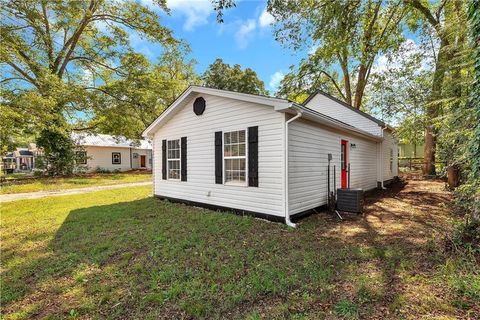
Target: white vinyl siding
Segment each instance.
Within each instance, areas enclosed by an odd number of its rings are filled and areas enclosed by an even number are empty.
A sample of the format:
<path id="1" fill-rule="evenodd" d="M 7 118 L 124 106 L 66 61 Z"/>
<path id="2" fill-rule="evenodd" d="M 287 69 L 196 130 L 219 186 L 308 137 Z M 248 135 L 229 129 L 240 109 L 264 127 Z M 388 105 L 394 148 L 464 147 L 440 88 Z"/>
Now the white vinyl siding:
<path id="1" fill-rule="evenodd" d="M 87 154 L 87 166 L 89 171 L 95 171 L 98 167 L 105 170 L 116 171 L 114 170 L 122 171 L 126 171 L 131 170 L 130 161 L 130 149 L 128 148 L 111 147 L 89 146 L 85 146 L 84 149 Z M 116 153 L 120 153 L 121 160 L 121 164 L 112 164 L 112 153 Z"/>
<path id="2" fill-rule="evenodd" d="M 374 121 L 360 114 L 337 102 L 321 94 L 316 94 L 306 105 L 306 107 L 338 120 L 355 127 L 363 130 L 372 134 L 380 136 L 381 134 L 381 127 Z"/>
<path id="3" fill-rule="evenodd" d="M 398 146 L 394 137 L 390 132 L 384 130 L 383 153 L 383 158 L 384 166 L 383 171 L 384 181 L 389 180 L 397 176 L 398 176 Z M 392 164 L 392 170 L 390 170 L 390 163 Z M 393 156 L 390 162 L 391 155 Z"/>
<path id="4" fill-rule="evenodd" d="M 349 134 L 323 127 L 313 122 L 300 119 L 289 124 L 289 210 L 290 214 L 294 214 L 326 204 L 327 198 L 327 181 L 328 153 L 332 153 L 331 170 L 331 190 L 333 191 L 334 184 L 333 179 L 333 166 L 336 165 L 336 187 L 341 188 L 341 140 L 347 140 L 347 161 L 350 165 L 351 174 L 350 183 L 352 188 L 362 188 L 366 190 L 375 188 L 377 184 L 376 169 L 376 153 L 377 143 L 349 135 Z M 356 145 L 353 149 L 350 144 Z"/>
<path id="5" fill-rule="evenodd" d="M 146 155 L 146 165 L 147 169 L 151 168 L 149 161 L 152 157 L 152 151 L 147 149 L 132 149 L 132 168 L 130 164 L 130 148 L 116 147 L 92 146 L 83 146 L 87 156 L 87 163 L 86 165 L 89 172 L 95 171 L 98 168 L 114 171 L 116 170 L 121 171 L 127 171 L 132 169 L 139 168 L 140 162 L 140 155 Z M 112 164 L 112 152 L 119 152 L 121 155 L 121 164 Z M 137 159 L 133 159 L 133 153 L 138 153 L 139 155 Z"/>
<path id="6" fill-rule="evenodd" d="M 156 156 L 154 160 L 154 193 L 157 195 L 226 207 L 257 212 L 284 217 L 284 182 L 283 169 L 284 125 L 285 115 L 274 111 L 272 107 L 239 100 L 204 94 L 194 96 L 183 101 L 177 114 L 155 132 L 154 137 L 154 151 L 155 155 L 161 154 L 162 139 L 176 139 L 183 136 L 188 137 L 188 150 L 187 154 L 188 172 L 188 181 L 180 184 L 174 181 L 161 180 L 162 157 Z M 251 126 L 258 126 L 258 164 L 259 186 L 255 187 L 215 184 L 215 132 L 220 131 L 224 132 L 237 131 L 241 128 L 247 128 Z M 202 116 L 197 116 L 193 111 L 193 102 L 198 96 L 202 96 L 206 101 L 206 109 Z"/>

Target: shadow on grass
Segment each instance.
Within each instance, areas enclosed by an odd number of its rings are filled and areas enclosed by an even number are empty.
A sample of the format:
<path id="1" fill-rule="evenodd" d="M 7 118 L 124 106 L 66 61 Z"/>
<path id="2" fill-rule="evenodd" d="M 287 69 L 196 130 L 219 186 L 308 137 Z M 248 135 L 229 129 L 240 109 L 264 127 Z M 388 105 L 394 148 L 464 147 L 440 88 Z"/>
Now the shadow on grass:
<path id="1" fill-rule="evenodd" d="M 5 308 L 10 311 L 19 304 L 35 301 L 38 305 L 30 317 L 78 315 L 90 317 L 135 318 L 145 317 L 182 318 L 233 318 L 265 313 L 274 318 L 306 315 L 314 318 L 325 317 L 334 309 L 342 317 L 340 306 L 347 305 L 351 314 L 366 317 L 383 314 L 402 293 L 402 279 L 399 275 L 402 267 L 416 265 L 416 258 L 410 253 L 424 251 L 423 245 L 399 234 L 394 236 L 401 240 L 390 241 L 367 219 L 358 217 L 340 224 L 325 214 L 314 215 L 301 221 L 298 229 L 292 230 L 281 224 L 200 209 L 149 198 L 135 201 L 72 210 L 63 222 L 44 252 L 38 252 L 35 258 L 15 265 L 5 272 L 6 298 L 2 293 Z M 348 229 L 357 231 L 347 237 L 342 232 Z M 16 256 L 28 256 L 29 252 L 14 252 Z M 371 200 L 370 204 L 373 209 L 377 202 Z M 401 190 L 389 195 L 395 198 Z"/>

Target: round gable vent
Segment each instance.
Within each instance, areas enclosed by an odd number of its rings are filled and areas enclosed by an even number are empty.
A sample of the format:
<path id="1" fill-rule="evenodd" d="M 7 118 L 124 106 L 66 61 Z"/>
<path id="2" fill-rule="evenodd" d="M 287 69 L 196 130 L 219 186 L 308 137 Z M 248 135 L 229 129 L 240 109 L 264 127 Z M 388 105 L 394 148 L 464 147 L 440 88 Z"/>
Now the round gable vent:
<path id="1" fill-rule="evenodd" d="M 205 110 L 206 104 L 205 100 L 203 97 L 199 97 L 195 99 L 193 106 L 194 113 L 198 116 L 203 114 Z"/>

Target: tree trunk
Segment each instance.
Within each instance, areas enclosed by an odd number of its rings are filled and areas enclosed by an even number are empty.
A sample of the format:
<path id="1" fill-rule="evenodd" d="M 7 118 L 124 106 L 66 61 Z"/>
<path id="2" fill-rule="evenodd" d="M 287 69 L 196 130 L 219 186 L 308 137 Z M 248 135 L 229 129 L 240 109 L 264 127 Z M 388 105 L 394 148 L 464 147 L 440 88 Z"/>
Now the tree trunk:
<path id="1" fill-rule="evenodd" d="M 445 74 L 445 52 L 447 44 L 447 40 L 441 40 L 440 46 L 436 63 L 433 79 L 430 101 L 426 108 L 426 121 L 424 153 L 424 163 L 423 174 L 434 175 L 436 174 L 435 164 L 437 131 L 435 126 L 435 122 L 440 112 L 441 106 L 440 100 L 442 96 L 442 90 Z"/>
<path id="2" fill-rule="evenodd" d="M 367 71 L 367 67 L 363 65 L 360 65 L 359 71 L 357 79 L 357 85 L 356 87 L 354 101 L 354 105 L 353 105 L 356 109 L 360 109 L 367 80 L 366 79 Z"/>

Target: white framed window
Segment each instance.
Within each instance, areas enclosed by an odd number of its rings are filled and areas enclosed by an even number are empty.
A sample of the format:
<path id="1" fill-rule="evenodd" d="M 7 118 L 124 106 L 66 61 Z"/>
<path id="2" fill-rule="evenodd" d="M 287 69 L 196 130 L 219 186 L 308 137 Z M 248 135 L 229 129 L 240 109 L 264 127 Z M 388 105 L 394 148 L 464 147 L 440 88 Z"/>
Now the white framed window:
<path id="1" fill-rule="evenodd" d="M 167 176 L 169 180 L 180 180 L 181 168 L 181 151 L 180 138 L 175 140 L 167 140 Z"/>
<path id="2" fill-rule="evenodd" d="M 247 181 L 247 153 L 246 134 L 246 130 L 240 130 L 238 131 L 224 132 L 224 144 L 223 148 L 224 164 L 224 184 L 233 184 L 246 185 Z"/>
<path id="3" fill-rule="evenodd" d="M 119 152 L 112 152 L 112 164 L 121 164 L 121 153 Z"/>

